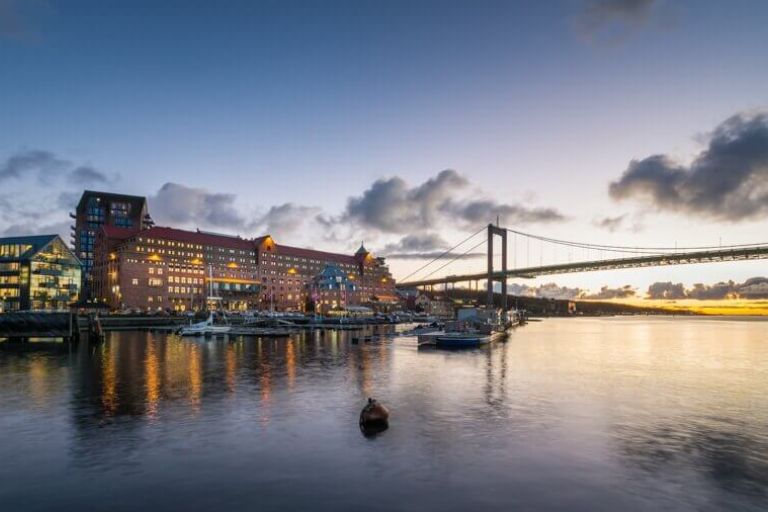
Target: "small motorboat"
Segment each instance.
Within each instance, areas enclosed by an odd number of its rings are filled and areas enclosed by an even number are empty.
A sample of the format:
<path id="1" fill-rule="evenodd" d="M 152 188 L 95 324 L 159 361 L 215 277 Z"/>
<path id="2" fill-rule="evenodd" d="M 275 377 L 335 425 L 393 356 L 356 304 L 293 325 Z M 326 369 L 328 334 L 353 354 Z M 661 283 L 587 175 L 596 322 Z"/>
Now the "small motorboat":
<path id="1" fill-rule="evenodd" d="M 207 320 L 181 327 L 178 332 L 182 336 L 210 336 L 228 333 L 231 330 L 231 326 L 227 325 L 214 325 L 213 318 L 213 313 L 211 313 Z"/>
<path id="2" fill-rule="evenodd" d="M 449 332 L 435 337 L 435 343 L 437 347 L 446 348 L 459 348 L 474 347 L 489 343 L 492 337 L 490 334 L 486 334 L 470 332 Z"/>

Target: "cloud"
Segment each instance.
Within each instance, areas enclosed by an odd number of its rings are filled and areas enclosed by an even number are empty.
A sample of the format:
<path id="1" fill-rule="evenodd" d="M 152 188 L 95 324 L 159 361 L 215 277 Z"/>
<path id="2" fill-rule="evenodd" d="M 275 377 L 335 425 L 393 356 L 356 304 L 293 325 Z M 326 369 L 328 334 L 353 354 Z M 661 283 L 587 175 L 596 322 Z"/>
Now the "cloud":
<path id="1" fill-rule="evenodd" d="M 626 285 L 618 288 L 613 288 L 606 286 L 602 287 L 599 292 L 591 294 L 586 294 L 580 297 L 584 299 L 601 300 L 620 299 L 632 297 L 636 296 L 636 291 L 631 285 Z"/>
<path id="2" fill-rule="evenodd" d="M 682 299 L 686 298 L 686 293 L 684 285 L 681 283 L 674 284 L 671 282 L 655 282 L 649 286 L 646 296 L 650 299 Z"/>
<path id="3" fill-rule="evenodd" d="M 62 237 L 65 243 L 69 244 L 70 232 L 70 221 L 64 221 L 47 224 L 42 224 L 31 221 L 12 224 L 4 228 L 0 233 L 4 236 L 20 236 L 46 234 L 57 234 Z"/>
<path id="4" fill-rule="evenodd" d="M 655 6 L 659 3 L 655 0 L 588 0 L 583 3 L 583 7 L 577 16 L 576 23 L 577 30 L 584 36 L 590 40 L 598 42 L 611 44 L 623 41 L 630 33 L 648 22 Z"/>
<path id="5" fill-rule="evenodd" d="M 441 207 L 444 212 L 448 212 L 455 218 L 461 221 L 467 226 L 473 227 L 483 223 L 494 222 L 498 216 L 500 223 L 506 225 L 515 225 L 564 221 L 566 217 L 553 208 L 529 208 L 519 205 L 501 204 L 491 200 L 473 200 L 457 203 L 449 200 Z"/>
<path id="6" fill-rule="evenodd" d="M 89 165 L 83 165 L 77 166 L 70 161 L 60 157 L 53 152 L 37 149 L 19 151 L 7 158 L 0 166 L 0 182 L 11 179 L 22 180 L 35 180 L 41 184 L 51 186 L 60 184 L 64 186 L 69 185 L 84 187 L 111 184 L 119 179 L 118 175 L 109 176 Z"/>
<path id="7" fill-rule="evenodd" d="M 674 162 L 672 158 L 662 154 L 650 156 L 641 160 L 632 160 L 620 179 L 610 184 L 609 193 L 616 200 L 635 199 L 639 198 L 649 202 L 657 209 L 718 220 L 735 221 L 765 217 L 768 212 L 768 113 L 760 112 L 752 114 L 737 114 L 727 119 L 715 128 L 708 138 L 708 147 L 699 153 L 688 166 Z"/>
<path id="8" fill-rule="evenodd" d="M 751 299 L 763 299 L 768 298 L 768 277 L 753 277 L 742 283 L 737 283 L 733 281 L 721 282 L 710 285 L 696 282 L 691 288 L 685 288 L 682 283 L 674 284 L 670 282 L 656 282 L 649 287 L 647 295 L 648 299 L 683 299 L 706 300 Z"/>
<path id="9" fill-rule="evenodd" d="M 399 234 L 454 225 L 459 222 L 463 229 L 494 221 L 497 214 L 503 222 L 513 224 L 558 221 L 566 218 L 554 209 L 546 208 L 529 208 L 521 205 L 500 203 L 490 200 L 473 198 L 469 180 L 454 170 L 445 170 L 416 187 L 411 187 L 400 177 L 378 180 L 360 196 L 350 198 L 340 222 L 351 221 L 365 228 L 370 228 L 384 233 Z"/>
<path id="10" fill-rule="evenodd" d="M 614 217 L 604 217 L 594 220 L 593 224 L 598 227 L 609 231 L 614 232 L 618 230 L 622 227 L 627 216 L 626 214 Z"/>
<path id="11" fill-rule="evenodd" d="M 768 298 L 768 278 L 760 277 L 753 277 L 742 283 L 736 283 L 732 281 L 716 283 L 712 285 L 707 285 L 698 283 L 686 292 L 688 298 L 702 300 L 743 299 L 751 299 Z"/>
<path id="12" fill-rule="evenodd" d="M 72 170 L 68 175 L 68 179 L 72 184 L 85 187 L 103 184 L 108 184 L 114 181 L 105 174 L 89 166 L 81 166 Z"/>
<path id="13" fill-rule="evenodd" d="M 716 300 L 732 298 L 736 298 L 737 294 L 735 290 L 735 284 L 732 280 L 728 282 L 720 282 L 713 285 L 707 285 L 700 283 L 694 284 L 693 288 L 686 291 L 687 297 L 691 299 L 704 300 Z"/>
<path id="14" fill-rule="evenodd" d="M 745 282 L 738 286 L 738 293 L 741 298 L 752 299 L 761 299 L 768 298 L 768 278 L 764 277 L 754 277 L 745 281 Z"/>
<path id="15" fill-rule="evenodd" d="M 441 207 L 451 196 L 469 185 L 468 180 L 453 170 L 445 170 L 417 187 L 412 188 L 400 177 L 377 180 L 359 197 L 353 197 L 348 200 L 345 217 L 367 227 L 390 233 L 399 233 L 416 229 L 427 229 L 433 227 L 437 220 L 436 216 Z"/>
<path id="16" fill-rule="evenodd" d="M 569 300 L 579 298 L 585 294 L 585 290 L 578 288 L 571 288 L 557 285 L 556 283 L 548 283 L 537 286 L 522 285 L 514 283 L 508 284 L 508 293 L 515 296 L 533 297 L 565 300 Z"/>
<path id="17" fill-rule="evenodd" d="M 383 250 L 384 253 L 397 252 L 412 252 L 429 251 L 447 248 L 448 244 L 438 235 L 434 233 L 425 233 L 421 234 L 413 234 L 405 236 L 399 242 L 386 245 Z"/>
<path id="18" fill-rule="evenodd" d="M 22 179 L 28 177 L 34 177 L 42 182 L 46 182 L 53 176 L 66 170 L 71 164 L 68 161 L 61 159 L 51 152 L 42 150 L 27 150 L 18 152 L 7 158 L 5 162 L 0 165 L 0 182 L 9 179 Z"/>
<path id="19" fill-rule="evenodd" d="M 194 225 L 202 227 L 227 228 L 231 230 L 241 230 L 246 228 L 247 224 L 245 219 L 238 211 L 233 204 L 236 198 L 235 194 L 217 193 L 211 193 L 204 189 L 191 187 L 175 183 L 168 182 L 163 185 L 154 196 L 149 197 L 150 211 L 154 219 L 161 224 L 166 223 L 172 225 Z"/>
<path id="20" fill-rule="evenodd" d="M 263 215 L 255 219 L 252 224 L 252 229 L 257 229 L 261 232 L 266 233 L 278 238 L 297 232 L 301 228 L 312 222 L 323 223 L 323 218 L 318 219 L 322 213 L 320 208 L 297 205 L 292 203 L 286 203 L 281 205 L 272 207 Z"/>
<path id="21" fill-rule="evenodd" d="M 446 253 L 445 250 L 450 245 L 441 237 L 434 233 L 425 233 L 423 234 L 414 234 L 403 237 L 399 242 L 387 244 L 381 251 L 383 255 L 390 259 L 434 259 L 440 256 L 446 258 L 446 261 L 453 258 L 460 259 L 470 259 L 487 256 L 484 252 L 471 252 L 466 254 L 450 252 Z"/>

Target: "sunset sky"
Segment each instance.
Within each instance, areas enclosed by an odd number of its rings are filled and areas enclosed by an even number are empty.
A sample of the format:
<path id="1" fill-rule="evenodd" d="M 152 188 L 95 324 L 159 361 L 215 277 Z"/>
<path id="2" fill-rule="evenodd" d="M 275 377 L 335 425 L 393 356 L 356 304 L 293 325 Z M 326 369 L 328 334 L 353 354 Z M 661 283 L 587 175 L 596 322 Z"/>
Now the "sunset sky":
<path id="1" fill-rule="evenodd" d="M 59 232 L 69 241 L 69 213 L 84 188 L 148 196 L 156 223 L 254 236 L 270 232 L 278 242 L 349 252 L 363 241 L 375 253 L 394 256 L 388 261 L 396 277 L 402 277 L 499 215 L 502 225 L 555 238 L 630 246 L 689 246 L 768 242 L 768 1 L 577 0 L 544 2 L 440 1 L 135 2 L 0 0 L 0 235 Z M 751 278 L 768 276 L 765 260 L 554 276 L 519 284 L 534 287 L 550 282 L 589 293 L 628 286 L 642 296 L 657 282 L 683 283 L 683 288 L 732 280 L 736 292 Z M 543 253 L 534 245 L 526 256 L 533 263 L 588 255 Z M 481 272 L 484 259 L 458 261 L 443 273 Z"/>

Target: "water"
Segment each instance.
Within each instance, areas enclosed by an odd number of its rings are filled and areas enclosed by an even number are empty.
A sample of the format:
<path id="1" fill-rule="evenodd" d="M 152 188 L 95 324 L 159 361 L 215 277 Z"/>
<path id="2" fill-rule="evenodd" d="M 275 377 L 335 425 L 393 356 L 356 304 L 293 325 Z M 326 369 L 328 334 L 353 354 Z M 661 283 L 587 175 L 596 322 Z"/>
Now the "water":
<path id="1" fill-rule="evenodd" d="M 418 351 L 413 337 L 354 346 L 346 333 L 314 333 L 281 340 L 242 338 L 226 341 L 190 340 L 138 332 L 111 333 L 103 346 L 66 353 L 0 353 L 0 509 L 5 512 L 47 510 L 335 510 L 768 510 L 768 322 L 709 319 L 628 318 L 624 319 L 553 319 L 519 328 L 507 343 L 469 352 Z M 381 399 L 392 411 L 391 429 L 375 437 L 363 437 L 356 420 L 367 395 Z"/>

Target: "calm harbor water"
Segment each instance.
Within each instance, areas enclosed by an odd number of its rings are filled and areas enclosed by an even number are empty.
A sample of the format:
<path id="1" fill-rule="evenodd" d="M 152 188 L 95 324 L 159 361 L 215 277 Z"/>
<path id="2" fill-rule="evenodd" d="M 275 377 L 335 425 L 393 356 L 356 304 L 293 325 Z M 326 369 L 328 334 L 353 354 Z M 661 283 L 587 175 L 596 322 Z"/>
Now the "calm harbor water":
<path id="1" fill-rule="evenodd" d="M 55 510 L 260 510 L 768 510 L 768 322 L 701 318 L 617 318 L 613 319 L 551 319 L 516 330 L 508 342 L 478 350 L 458 352 L 418 351 L 414 337 L 354 345 L 348 333 L 319 332 L 278 340 L 247 338 L 205 341 L 141 332 L 111 333 L 101 347 L 82 346 L 70 353 L 0 353 L 0 511 Z M 393 413 L 390 429 L 375 437 L 364 437 L 357 426 L 358 413 L 368 395 L 383 401 Z"/>

